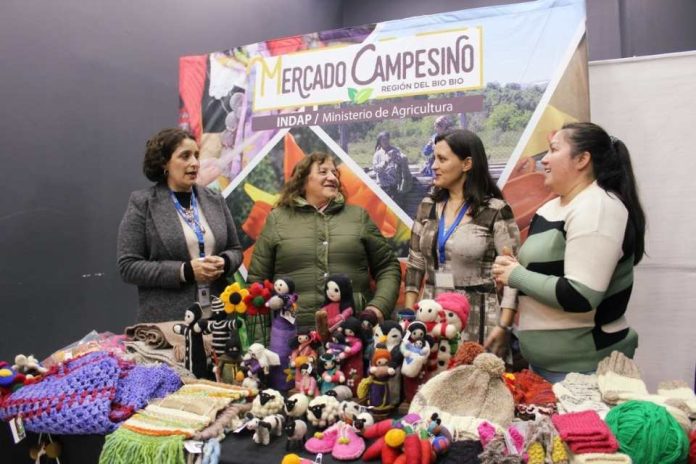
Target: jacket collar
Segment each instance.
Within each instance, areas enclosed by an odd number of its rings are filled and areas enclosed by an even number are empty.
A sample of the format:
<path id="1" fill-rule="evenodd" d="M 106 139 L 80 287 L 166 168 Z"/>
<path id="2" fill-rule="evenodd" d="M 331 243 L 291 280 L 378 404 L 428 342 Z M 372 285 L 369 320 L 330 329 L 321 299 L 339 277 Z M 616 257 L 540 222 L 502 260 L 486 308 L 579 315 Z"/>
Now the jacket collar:
<path id="1" fill-rule="evenodd" d="M 341 193 L 338 194 L 329 204 L 323 211 L 324 214 L 333 214 L 341 210 L 345 205 L 345 199 Z M 307 200 L 302 197 L 297 197 L 294 202 L 297 208 L 303 210 L 312 210 L 317 211 L 315 207 L 307 202 Z"/>

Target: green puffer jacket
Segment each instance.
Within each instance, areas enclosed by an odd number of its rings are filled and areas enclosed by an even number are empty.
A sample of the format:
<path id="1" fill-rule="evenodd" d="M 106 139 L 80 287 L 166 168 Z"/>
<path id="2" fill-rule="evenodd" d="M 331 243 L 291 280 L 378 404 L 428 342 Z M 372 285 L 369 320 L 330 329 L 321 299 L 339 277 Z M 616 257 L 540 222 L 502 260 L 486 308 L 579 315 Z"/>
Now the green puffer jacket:
<path id="1" fill-rule="evenodd" d="M 251 283 L 267 279 L 271 280 L 284 275 L 293 278 L 298 296 L 297 327 L 307 328 L 314 325 L 314 313 L 323 305 L 325 280 L 330 274 L 345 273 L 352 279 L 355 305 L 354 311 L 358 312 L 368 305 L 372 305 L 380 309 L 385 316 L 389 318 L 398 295 L 401 276 L 400 266 L 390 246 L 363 208 L 344 204 L 343 197 L 339 195 L 322 213 L 304 201 L 299 201 L 296 208 L 277 207 L 268 215 L 264 229 L 256 242 L 247 280 Z M 378 285 L 374 294 L 370 291 L 370 275 Z"/>

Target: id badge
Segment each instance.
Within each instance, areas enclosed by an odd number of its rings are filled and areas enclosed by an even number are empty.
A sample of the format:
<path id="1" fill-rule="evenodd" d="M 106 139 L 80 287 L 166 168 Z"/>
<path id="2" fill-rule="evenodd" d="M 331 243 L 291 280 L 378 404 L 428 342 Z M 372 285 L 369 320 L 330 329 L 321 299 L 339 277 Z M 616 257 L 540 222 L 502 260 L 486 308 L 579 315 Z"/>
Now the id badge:
<path id="1" fill-rule="evenodd" d="M 452 273 L 447 271 L 436 271 L 435 276 L 435 287 L 439 289 L 446 289 L 453 290 L 455 287 L 454 277 Z"/>
<path id="2" fill-rule="evenodd" d="M 198 284 L 198 301 L 203 308 L 209 307 L 211 304 L 210 291 L 210 287 L 207 285 L 202 285 Z"/>

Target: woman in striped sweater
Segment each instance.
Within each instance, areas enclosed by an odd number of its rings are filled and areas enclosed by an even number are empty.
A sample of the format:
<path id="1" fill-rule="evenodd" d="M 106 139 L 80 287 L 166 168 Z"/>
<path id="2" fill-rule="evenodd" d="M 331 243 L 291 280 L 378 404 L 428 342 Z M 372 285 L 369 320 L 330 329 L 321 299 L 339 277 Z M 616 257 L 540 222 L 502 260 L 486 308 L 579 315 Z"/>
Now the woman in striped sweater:
<path id="1" fill-rule="evenodd" d="M 496 258 L 492 271 L 497 282 L 518 289 L 519 335 L 522 353 L 536 372 L 553 382 L 561 381 L 567 372 L 593 372 L 600 360 L 616 349 L 632 358 L 637 346 L 638 336 L 629 326 L 624 316 L 632 290 L 634 265 L 639 263 L 644 253 L 645 217 L 638 196 L 628 150 L 622 141 L 609 136 L 601 127 L 591 123 L 574 123 L 566 125 L 552 137 L 549 150 L 542 160 L 546 176 L 545 184 L 559 196 L 540 207 L 532 221 L 528 238 L 520 249 L 518 257 L 504 256 Z"/>

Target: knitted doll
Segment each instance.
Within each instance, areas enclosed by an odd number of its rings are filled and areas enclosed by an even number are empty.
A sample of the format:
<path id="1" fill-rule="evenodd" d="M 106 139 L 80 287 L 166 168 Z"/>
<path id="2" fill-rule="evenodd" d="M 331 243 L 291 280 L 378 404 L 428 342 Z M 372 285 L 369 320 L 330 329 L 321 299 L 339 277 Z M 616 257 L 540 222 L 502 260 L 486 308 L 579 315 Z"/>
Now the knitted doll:
<path id="1" fill-rule="evenodd" d="M 314 369 L 313 364 L 307 363 L 303 363 L 299 368 L 301 374 L 299 383 L 296 378 L 295 386 L 299 393 L 302 393 L 310 397 L 319 396 L 319 390 L 317 381 L 314 375 Z"/>
<path id="2" fill-rule="evenodd" d="M 184 367 L 191 372 L 198 378 L 203 378 L 207 376 L 207 359 L 204 347 L 202 329 L 198 323 L 202 316 L 202 309 L 199 303 L 195 302 L 185 311 L 184 320 L 185 324 L 174 324 L 173 331 L 178 334 L 183 335 L 185 339 L 185 360 Z"/>
<path id="3" fill-rule="evenodd" d="M 236 385 L 240 385 L 244 377 L 242 366 L 242 350 L 241 341 L 239 336 L 237 330 L 232 330 L 226 344 L 225 353 L 218 358 L 217 364 L 214 370 L 216 377 L 216 381 Z"/>
<path id="4" fill-rule="evenodd" d="M 369 371 L 371 376 L 362 382 L 359 389 L 358 397 L 362 399 L 367 399 L 367 405 L 371 407 L 375 417 L 387 414 L 394 408 L 390 396 L 389 379 L 396 375 L 396 369 L 390 365 L 391 359 L 390 352 L 382 345 L 377 345 Z"/>
<path id="5" fill-rule="evenodd" d="M 396 374 L 389 378 L 389 385 L 391 393 L 390 399 L 395 407 L 401 402 L 400 389 L 401 391 L 401 365 L 403 361 L 403 357 L 400 351 L 400 346 L 404 335 L 403 330 L 399 323 L 391 320 L 387 320 L 375 326 L 374 333 L 374 340 L 375 346 L 382 344 L 386 345 L 386 349 L 390 352 L 390 366 L 395 368 Z"/>
<path id="6" fill-rule="evenodd" d="M 341 323 L 338 329 L 345 337 L 346 348 L 342 352 L 338 354 L 338 360 L 342 367 L 343 372 L 346 374 L 346 383 L 352 390 L 355 396 L 359 384 L 363 377 L 363 366 L 362 349 L 364 345 L 362 326 L 359 320 L 354 317 L 350 317 Z"/>
<path id="7" fill-rule="evenodd" d="M 324 304 L 320 310 L 316 312 L 315 316 L 317 331 L 324 342 L 328 339 L 330 334 L 337 330 L 340 324 L 349 317 L 353 315 L 355 305 L 353 297 L 352 283 L 347 275 L 343 274 L 337 274 L 328 277 L 325 284 L 325 299 Z"/>
<path id="8" fill-rule="evenodd" d="M 289 364 L 290 368 L 294 368 L 295 388 L 299 389 L 299 385 L 302 380 L 301 366 L 306 363 L 315 366 L 317 362 L 318 356 L 316 349 L 321 345 L 318 335 L 315 331 L 309 331 L 305 330 L 297 334 L 296 337 L 290 340 L 289 346 L 292 350 L 289 359 Z"/>
<path id="9" fill-rule="evenodd" d="M 410 324 L 407 333 L 400 346 L 400 351 L 404 358 L 401 371 L 402 375 L 409 378 L 415 378 L 420 375 L 430 353 L 431 341 L 432 339 L 426 335 L 426 326 L 422 323 L 417 321 Z"/>
<path id="10" fill-rule="evenodd" d="M 344 384 L 346 380 L 344 373 L 339 367 L 335 356 L 329 352 L 324 354 L 319 357 L 320 365 L 320 391 L 322 395 L 325 394 L 337 385 Z"/>
<path id="11" fill-rule="evenodd" d="M 198 322 L 204 334 L 212 333 L 212 346 L 213 350 L 218 357 L 222 356 L 225 352 L 226 344 L 232 330 L 239 329 L 234 320 L 227 319 L 227 314 L 225 310 L 223 301 L 214 295 L 211 299 L 211 306 L 212 314 L 210 318 Z"/>
<path id="12" fill-rule="evenodd" d="M 279 356 L 259 343 L 254 343 L 249 348 L 247 354 L 245 354 L 242 361 L 242 365 L 250 378 L 258 383 L 257 389 L 265 388 L 272 367 L 281 365 Z"/>
<path id="13" fill-rule="evenodd" d="M 270 350 L 277 354 L 280 359 L 280 364 L 273 368 L 269 380 L 269 385 L 273 388 L 280 391 L 287 391 L 293 387 L 293 382 L 289 381 L 286 371 L 289 365 L 289 359 L 291 352 L 289 342 L 297 336 L 294 312 L 298 294 L 294 293 L 295 286 L 293 280 L 288 277 L 280 277 L 274 281 L 274 294 L 267 303 L 272 310 L 271 334 L 269 346 Z"/>
<path id="14" fill-rule="evenodd" d="M 370 311 L 366 311 L 359 314 L 358 318 L 361 322 L 363 335 L 365 342 L 363 349 L 363 362 L 364 370 L 363 375 L 366 377 L 374 351 L 374 327 L 378 325 L 378 320 L 375 314 Z"/>
<path id="15" fill-rule="evenodd" d="M 470 305 L 466 295 L 454 292 L 441 293 L 436 297 L 436 301 L 442 306 L 442 310 L 440 314 L 440 323 L 433 331 L 433 336 L 448 339 L 449 349 L 449 353 L 441 352 L 438 358 L 438 365 L 446 367 L 449 362 L 451 357 L 456 353 L 461 341 L 461 333 L 467 326 L 468 318 L 470 311 Z"/>

